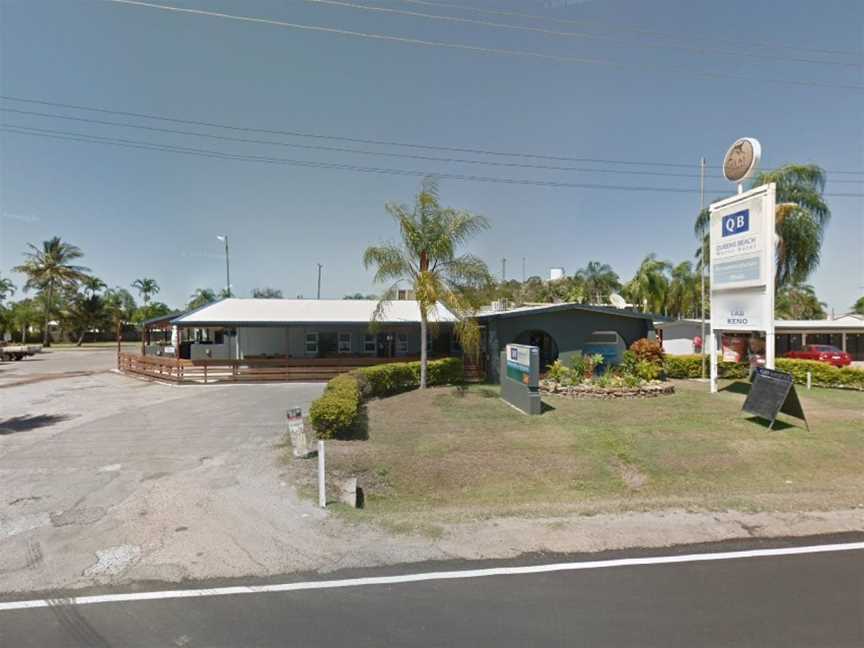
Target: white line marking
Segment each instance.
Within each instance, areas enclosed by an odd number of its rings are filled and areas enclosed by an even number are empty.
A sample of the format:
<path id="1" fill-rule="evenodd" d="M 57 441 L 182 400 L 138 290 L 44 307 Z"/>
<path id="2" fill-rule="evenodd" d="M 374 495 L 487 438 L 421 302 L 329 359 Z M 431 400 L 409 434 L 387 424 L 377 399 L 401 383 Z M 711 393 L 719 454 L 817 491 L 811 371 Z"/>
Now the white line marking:
<path id="1" fill-rule="evenodd" d="M 80 605 L 185 598 L 192 598 L 354 587 L 374 585 L 386 585 L 439 580 L 451 580 L 510 575 L 519 575 L 633 566 L 674 564 L 822 553 L 864 550 L 864 542 L 723 552 L 604 560 L 454 571 L 446 571 L 348 579 L 296 582 L 277 584 L 177 590 L 83 596 L 64 599 L 46 599 L 0 602 L 0 611 L 49 607 L 61 603 L 65 605 Z"/>

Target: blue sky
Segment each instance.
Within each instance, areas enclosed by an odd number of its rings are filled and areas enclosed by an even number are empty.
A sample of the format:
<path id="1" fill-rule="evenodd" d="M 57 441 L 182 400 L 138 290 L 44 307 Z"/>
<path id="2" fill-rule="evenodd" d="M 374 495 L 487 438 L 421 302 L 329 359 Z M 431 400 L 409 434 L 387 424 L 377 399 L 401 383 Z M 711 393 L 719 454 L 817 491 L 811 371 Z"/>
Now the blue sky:
<path id="1" fill-rule="evenodd" d="M 830 172 L 827 193 L 864 193 L 864 90 L 841 86 L 864 86 L 864 4 L 853 0 L 824 0 L 815 16 L 813 2 L 787 0 L 778 14 L 775 1 L 597 0 L 458 0 L 462 6 L 519 11 L 559 22 L 473 13 L 453 7 L 388 0 L 367 1 L 375 6 L 585 34 L 578 37 L 431 20 L 296 0 L 175 0 L 166 4 L 347 30 L 601 61 L 588 63 L 410 45 L 87 0 L 0 0 L 0 89 L 3 95 L 271 130 L 566 157 L 691 165 L 687 167 L 570 162 L 487 156 L 223 130 L 9 101 L 1 107 L 246 138 L 412 154 L 608 170 L 582 172 L 431 161 L 228 141 L 4 112 L 5 124 L 255 156 L 406 170 L 568 183 L 680 189 L 688 193 L 518 185 L 445 179 L 440 183 L 444 203 L 486 214 L 494 226 L 471 246 L 497 274 L 506 256 L 509 277 L 521 278 L 523 256 L 529 273 L 547 276 L 549 266 L 564 266 L 569 274 L 593 259 L 610 263 L 625 281 L 649 251 L 675 262 L 691 258 L 695 245 L 691 227 L 699 202 L 696 177 L 629 175 L 628 170 L 695 175 L 699 156 L 718 166 L 729 143 L 746 134 L 762 140 L 765 167 L 790 161 L 819 163 Z M 110 284 L 128 286 L 136 277 L 154 276 L 163 288 L 158 298 L 176 307 L 198 287 L 223 287 L 224 265 L 218 234 L 230 234 L 233 291 L 246 297 L 254 286 L 280 287 L 287 296 L 315 296 L 315 262 L 323 263 L 323 297 L 376 290 L 360 261 L 363 248 L 397 234 L 383 208 L 387 200 L 411 202 L 420 178 L 186 155 L 0 132 L 0 272 L 7 276 L 27 244 L 58 235 L 85 250 L 85 263 Z M 822 265 L 811 279 L 820 297 L 840 313 L 864 292 L 864 198 L 828 197 L 833 216 L 825 240 Z M 733 190 L 709 168 L 708 201 Z M 704 72 L 752 79 L 705 78 Z"/>

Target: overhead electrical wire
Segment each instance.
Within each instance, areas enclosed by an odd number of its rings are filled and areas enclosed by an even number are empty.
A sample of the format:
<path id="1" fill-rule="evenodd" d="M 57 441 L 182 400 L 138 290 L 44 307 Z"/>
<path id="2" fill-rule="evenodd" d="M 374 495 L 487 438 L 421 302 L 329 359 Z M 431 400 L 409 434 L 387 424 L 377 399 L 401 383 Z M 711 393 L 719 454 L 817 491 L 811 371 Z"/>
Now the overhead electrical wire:
<path id="1" fill-rule="evenodd" d="M 823 82 L 814 80 L 780 79 L 746 76 L 721 72 L 694 70 L 685 67 L 631 63 L 553 54 L 531 51 L 438 41 L 376 33 L 297 23 L 273 19 L 248 16 L 148 2 L 141 0 L 101 0 L 103 2 L 127 6 L 152 9 L 181 14 L 210 17 L 322 33 L 368 39 L 383 42 L 394 42 L 418 46 L 441 48 L 512 57 L 521 57 L 581 65 L 597 65 L 612 69 L 634 69 L 656 71 L 673 71 L 693 77 L 712 80 L 730 80 L 761 83 L 864 91 L 864 85 Z"/>
<path id="2" fill-rule="evenodd" d="M 359 11 L 376 12 L 400 16 L 405 16 L 437 21 L 475 25 L 497 29 L 527 32 L 556 37 L 611 41 L 619 44 L 623 42 L 627 45 L 655 49 L 671 49 L 701 54 L 712 54 L 778 61 L 810 64 L 829 65 L 858 68 L 864 67 L 864 63 L 841 61 L 799 58 L 758 53 L 745 50 L 728 50 L 703 46 L 672 44 L 633 42 L 626 42 L 614 36 L 585 32 L 560 31 L 543 28 L 509 24 L 469 18 L 397 9 L 375 5 L 352 2 L 344 0 L 302 0 L 307 3 L 353 9 Z"/>
<path id="3" fill-rule="evenodd" d="M 445 173 L 440 173 L 424 170 L 382 168 L 351 164 L 236 154 L 204 149 L 146 142 L 49 129 L 34 128 L 15 124 L 2 124 L 0 131 L 62 140 L 111 145 L 125 148 L 142 149 L 211 158 L 254 162 L 258 163 L 351 171 L 371 174 L 418 177 L 432 176 L 443 179 L 532 186 L 660 193 L 698 193 L 698 189 L 625 185 L 614 185 L 590 183 L 581 183 Z M 824 195 L 834 197 L 864 197 L 864 193 L 830 193 Z M 727 190 L 714 188 L 707 190 L 713 192 L 722 192 Z"/>
<path id="4" fill-rule="evenodd" d="M 509 10 L 484 8 L 454 3 L 425 0 L 393 0 L 405 4 L 418 5 L 436 8 L 452 9 L 480 14 L 510 17 L 540 21 L 556 24 L 581 25 L 591 24 L 609 27 L 608 23 L 595 20 L 583 19 L 570 19 L 554 16 L 545 16 Z M 740 44 L 751 48 L 770 49 L 862 57 L 863 51 L 840 50 L 794 46 L 776 42 L 770 43 L 762 43 L 750 41 L 732 40 L 724 33 L 724 42 L 731 44 Z M 629 33 L 660 38 L 680 39 L 680 34 L 675 34 L 650 30 L 634 26 L 616 24 L 610 28 L 623 33 Z M 694 35 L 704 39 L 704 35 Z"/>
<path id="5" fill-rule="evenodd" d="M 235 132 L 254 133 L 347 142 L 381 146 L 390 146 L 413 149 L 495 156 L 546 160 L 558 162 L 568 162 L 693 169 L 695 165 L 691 164 L 650 161 L 619 160 L 613 159 L 547 155 L 532 153 L 496 151 L 485 149 L 422 144 L 385 140 L 326 135 L 301 131 L 247 127 L 207 121 L 176 118 L 157 114 L 115 110 L 107 108 L 4 95 L 0 95 L 0 99 L 7 101 L 31 104 L 82 111 L 160 121 L 179 124 L 221 129 Z M 855 175 L 864 175 L 864 171 L 827 171 L 832 174 Z M 376 155 L 380 152 L 362 151 L 332 147 L 340 152 L 365 153 Z M 267 141 L 249 143 L 263 143 L 301 147 L 297 145 Z M 435 159 L 437 161 L 472 162 L 453 158 Z M 4 111 L 28 114 L 28 111 L 4 108 Z M 86 120 L 69 116 L 51 115 L 65 119 Z M 681 177 L 697 177 L 696 174 L 681 174 Z M 577 170 L 565 168 L 550 168 L 550 170 Z M 719 165 L 706 168 L 719 169 Z M 45 112 L 35 114 L 48 116 Z M 207 137 L 211 135 L 195 133 Z M 540 164 L 536 168 L 545 168 Z M 322 146 L 321 150 L 328 150 Z"/>

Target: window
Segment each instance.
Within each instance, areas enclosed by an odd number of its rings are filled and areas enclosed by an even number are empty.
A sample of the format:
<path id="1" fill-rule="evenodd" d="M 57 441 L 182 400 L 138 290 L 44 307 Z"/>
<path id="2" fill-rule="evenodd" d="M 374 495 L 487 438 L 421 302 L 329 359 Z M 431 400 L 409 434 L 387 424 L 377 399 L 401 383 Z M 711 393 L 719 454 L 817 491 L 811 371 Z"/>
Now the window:
<path id="1" fill-rule="evenodd" d="M 351 353 L 351 343 L 352 337 L 351 333 L 338 333 L 338 353 L 342 354 L 346 354 Z"/>
<path id="2" fill-rule="evenodd" d="M 214 344 L 220 345 L 224 344 L 224 331 L 221 329 L 214 331 Z"/>
<path id="3" fill-rule="evenodd" d="M 407 355 L 408 351 L 408 337 L 407 333 L 398 333 L 397 336 L 396 353 L 400 355 Z"/>
<path id="4" fill-rule="evenodd" d="M 376 353 L 377 349 L 376 339 L 374 334 L 365 334 L 363 338 L 363 353 Z"/>
<path id="5" fill-rule="evenodd" d="M 317 355 L 319 350 L 319 346 L 318 344 L 319 340 L 317 331 L 311 333 L 307 333 L 305 337 L 305 351 L 306 355 Z"/>

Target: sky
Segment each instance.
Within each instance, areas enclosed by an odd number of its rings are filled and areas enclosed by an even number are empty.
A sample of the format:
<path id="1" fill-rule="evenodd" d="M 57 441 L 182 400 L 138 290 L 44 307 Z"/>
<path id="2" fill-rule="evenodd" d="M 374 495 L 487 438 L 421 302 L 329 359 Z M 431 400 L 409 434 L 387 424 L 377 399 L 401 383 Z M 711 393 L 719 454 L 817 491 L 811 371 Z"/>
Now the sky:
<path id="1" fill-rule="evenodd" d="M 157 298 L 177 308 L 199 287 L 222 288 L 225 283 L 224 251 L 216 235 L 229 235 L 232 290 L 244 297 L 255 287 L 279 287 L 287 297 L 315 297 L 317 264 L 322 263 L 322 298 L 381 291 L 361 264 L 366 246 L 395 239 L 396 228 L 383 207 L 387 201 L 411 203 L 423 173 L 438 173 L 443 204 L 484 214 L 493 226 L 468 245 L 500 277 L 503 257 L 508 278 L 538 275 L 548 277 L 549 267 L 564 267 L 569 275 L 592 259 L 608 263 L 627 281 L 648 252 L 675 263 L 692 258 L 696 245 L 692 225 L 699 208 L 698 159 L 707 158 L 706 202 L 733 194 L 735 188 L 720 176 L 721 157 L 736 138 L 750 135 L 762 141 L 764 169 L 789 162 L 817 163 L 828 171 L 827 200 L 832 213 L 819 268 L 810 279 L 820 298 L 839 314 L 864 293 L 864 4 L 856 0 L 823 0 L 816 16 L 811 0 L 786 0 L 780 13 L 774 0 L 703 2 L 684 0 L 349 0 L 325 3 L 306 0 L 163 0 L 167 5 L 269 20 L 252 22 L 97 0 L 0 0 L 0 119 L 8 130 L 0 132 L 0 274 L 24 284 L 10 269 L 22 261 L 25 247 L 56 235 L 84 250 L 82 262 L 110 285 L 128 286 L 138 277 L 154 277 L 162 288 Z M 485 22 L 478 24 L 355 8 L 361 5 Z M 514 157 L 458 151 L 453 148 L 520 154 Z M 105 109 L 110 114 L 49 104 Z M 116 112 L 185 120 L 179 123 Z M 465 180 L 474 175 L 499 181 Z M 370 140 L 416 145 L 381 145 Z"/>

